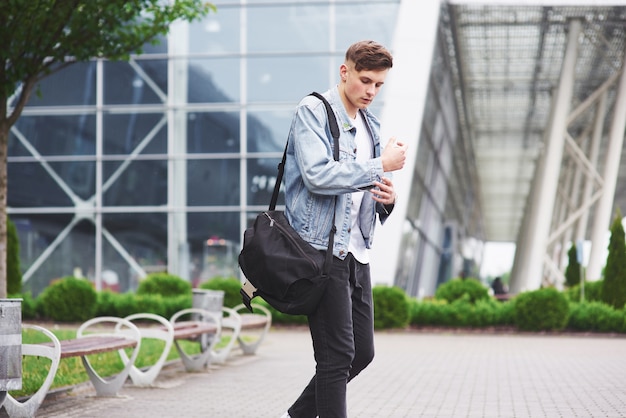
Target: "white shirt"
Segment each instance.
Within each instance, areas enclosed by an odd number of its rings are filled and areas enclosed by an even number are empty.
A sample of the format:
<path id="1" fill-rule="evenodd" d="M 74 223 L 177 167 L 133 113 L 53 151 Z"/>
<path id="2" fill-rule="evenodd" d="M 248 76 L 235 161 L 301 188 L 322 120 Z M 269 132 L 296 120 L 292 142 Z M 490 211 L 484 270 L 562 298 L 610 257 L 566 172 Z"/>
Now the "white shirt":
<path id="1" fill-rule="evenodd" d="M 356 260 L 363 264 L 369 264 L 369 253 L 362 234 L 359 221 L 359 214 L 362 202 L 364 198 L 371 198 L 368 192 L 353 192 L 352 194 L 351 217 L 351 227 L 350 238 L 348 248 L 348 252 L 352 253 Z M 364 123 L 361 113 L 357 111 L 357 117 L 353 120 L 356 131 L 355 139 L 356 149 L 356 160 L 360 162 L 368 160 L 372 158 L 372 140 L 368 130 Z M 363 195 L 368 193 L 368 196 Z"/>

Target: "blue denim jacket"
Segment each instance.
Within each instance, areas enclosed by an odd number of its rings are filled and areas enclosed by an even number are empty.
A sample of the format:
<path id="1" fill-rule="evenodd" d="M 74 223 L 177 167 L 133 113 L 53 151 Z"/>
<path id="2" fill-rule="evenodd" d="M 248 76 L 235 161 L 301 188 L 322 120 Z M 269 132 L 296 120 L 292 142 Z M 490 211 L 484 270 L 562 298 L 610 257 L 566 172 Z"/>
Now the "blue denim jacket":
<path id="1" fill-rule="evenodd" d="M 333 215 L 332 210 L 337 196 L 335 211 L 337 232 L 335 238 L 333 254 L 343 260 L 347 256 L 350 233 L 350 206 L 353 192 L 369 188 L 384 175 L 380 155 L 380 124 L 376 117 L 367 110 L 362 110 L 365 122 L 373 139 L 373 158 L 363 163 L 356 162 L 355 129 L 341 101 L 337 86 L 323 94 L 329 102 L 336 116 L 340 132 L 339 143 L 339 162 L 333 159 L 333 140 L 331 135 L 324 104 L 315 96 L 307 96 L 297 106 L 289 133 L 284 178 L 285 182 L 286 216 L 293 228 L 308 242 L 315 248 L 327 250 Z M 365 194 L 360 214 L 360 224 L 367 249 L 371 247 L 377 211 L 382 225 L 394 206 L 385 206 L 373 200 L 370 195 Z"/>

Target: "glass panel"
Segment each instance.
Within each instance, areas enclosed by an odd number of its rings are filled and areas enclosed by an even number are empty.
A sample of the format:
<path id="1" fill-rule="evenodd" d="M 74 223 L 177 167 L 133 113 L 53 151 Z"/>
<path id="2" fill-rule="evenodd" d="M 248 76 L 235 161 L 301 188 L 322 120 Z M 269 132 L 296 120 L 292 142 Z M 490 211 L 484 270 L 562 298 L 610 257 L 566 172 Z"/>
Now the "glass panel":
<path id="1" fill-rule="evenodd" d="M 239 212 L 219 212 L 215 213 L 188 213 L 188 240 L 191 252 L 191 275 L 192 281 L 195 286 L 202 282 L 218 276 L 227 277 L 239 277 L 239 270 L 237 262 L 237 256 L 240 249 L 240 242 L 242 234 L 239 227 Z"/>
<path id="2" fill-rule="evenodd" d="M 34 116 L 23 116 L 19 118 L 15 126 L 31 145 L 42 155 L 95 155 L 95 116 L 87 114 L 76 115 Z"/>
<path id="3" fill-rule="evenodd" d="M 278 164 L 282 158 L 278 157 L 274 159 L 270 158 L 252 159 L 248 159 L 248 177 L 247 179 L 248 189 L 247 193 L 248 205 L 261 205 L 265 206 L 269 205 L 276 180 Z M 277 204 L 284 205 L 284 184 L 280 191 Z"/>
<path id="4" fill-rule="evenodd" d="M 140 279 L 138 273 L 132 269 L 125 257 L 132 257 L 147 273 L 167 270 L 167 214 L 161 213 L 126 213 L 122 214 L 103 214 L 103 226 L 123 248 L 123 254 L 116 250 L 107 240 L 103 238 L 103 277 L 106 269 L 115 274 L 108 274 L 109 285 L 115 283 L 115 278 L 119 284 L 120 291 L 135 290 Z"/>
<path id="5" fill-rule="evenodd" d="M 154 161 L 134 161 L 124 168 L 121 161 L 103 162 L 103 175 L 105 180 L 103 200 L 105 206 L 132 206 L 163 205 L 167 204 L 167 161 L 162 160 Z M 115 175 L 115 180 L 109 184 L 111 177 Z"/>
<path id="6" fill-rule="evenodd" d="M 249 52 L 302 51 L 327 51 L 329 44 L 329 9 L 327 5 L 322 6 L 306 5 L 290 5 L 286 6 L 280 6 L 249 7 L 248 12 L 248 37 L 247 44 Z"/>
<path id="7" fill-rule="evenodd" d="M 291 108 L 287 110 L 248 111 L 248 139 L 247 144 L 248 152 L 283 152 L 289 131 L 294 110 Z"/>
<path id="8" fill-rule="evenodd" d="M 12 163 L 8 164 L 8 177 L 10 180 L 10 185 L 8 188 L 8 206 L 13 207 L 73 207 L 74 205 L 72 201 L 65 192 L 43 167 L 39 162 L 33 163 Z"/>
<path id="9" fill-rule="evenodd" d="M 59 71 L 48 76 L 40 83 L 38 87 L 40 94 L 31 94 L 26 106 L 57 106 L 80 105 L 95 105 L 96 101 L 96 62 L 79 62 L 71 65 Z M 11 103 L 15 106 L 15 100 Z"/>
<path id="10" fill-rule="evenodd" d="M 214 58 L 210 59 L 190 59 L 188 73 L 188 103 L 238 102 L 240 99 L 240 90 L 239 86 L 240 82 L 240 60 L 236 58 Z"/>
<path id="11" fill-rule="evenodd" d="M 298 103 L 301 99 L 312 91 L 326 91 L 335 81 L 329 81 L 328 56 L 317 57 L 285 57 L 263 58 L 248 58 L 248 101 L 256 101 L 273 102 L 284 101 Z M 338 67 L 336 73 L 338 74 Z"/>
<path id="12" fill-rule="evenodd" d="M 104 104 L 147 104 L 162 103 L 165 101 L 163 97 L 167 94 L 167 60 L 139 60 L 132 61 L 132 65 L 142 68 L 139 73 L 132 67 L 130 63 L 118 61 L 104 63 Z"/>
<path id="13" fill-rule="evenodd" d="M 23 286 L 24 293 L 30 291 L 35 297 L 54 280 L 77 274 L 86 275 L 95 258 L 94 225 L 88 221 L 83 221 L 75 225 L 69 233 L 47 257 L 43 263 Z M 16 224 L 20 241 L 20 253 L 21 265 L 24 270 L 28 269 L 33 262 L 38 259 L 63 230 L 68 226 L 73 216 L 69 214 L 59 215 L 45 214 L 47 215 L 30 215 L 21 219 Z"/>
<path id="14" fill-rule="evenodd" d="M 239 112 L 190 112 L 187 117 L 187 153 L 236 153 L 240 152 L 240 139 Z"/>
<path id="15" fill-rule="evenodd" d="M 166 117 L 162 114 L 150 114 L 134 113 L 132 114 L 104 114 L 103 133 L 104 138 L 103 145 L 103 150 L 104 154 L 130 154 L 140 145 L 145 146 L 141 153 L 146 154 L 167 154 L 167 124 L 164 124 L 152 139 L 146 144 L 141 144 L 147 137 L 158 123 Z"/>
<path id="16" fill-rule="evenodd" d="M 239 195 L 240 185 L 239 183 L 240 159 L 211 159 L 209 160 L 190 160 L 187 164 L 187 180 L 188 206 L 239 205 Z"/>
<path id="17" fill-rule="evenodd" d="M 354 42 L 365 39 L 373 39 L 390 49 L 393 39 L 393 35 L 397 19 L 398 7 L 399 2 L 391 3 L 373 4 L 369 5 L 360 3 L 357 8 L 355 5 L 342 5 L 338 4 L 336 7 L 336 27 L 337 39 L 336 43 L 341 49 L 345 49 Z"/>
<path id="18" fill-rule="evenodd" d="M 220 8 L 218 13 L 211 13 L 200 22 L 189 25 L 189 53 L 193 54 L 198 53 L 238 53 L 240 42 L 240 9 L 226 8 Z"/>
<path id="19" fill-rule="evenodd" d="M 64 161 L 62 162 L 52 162 L 48 164 L 61 179 L 79 198 L 86 200 L 93 196 L 95 192 L 95 174 L 96 166 L 95 161 L 81 161 L 73 162 Z"/>

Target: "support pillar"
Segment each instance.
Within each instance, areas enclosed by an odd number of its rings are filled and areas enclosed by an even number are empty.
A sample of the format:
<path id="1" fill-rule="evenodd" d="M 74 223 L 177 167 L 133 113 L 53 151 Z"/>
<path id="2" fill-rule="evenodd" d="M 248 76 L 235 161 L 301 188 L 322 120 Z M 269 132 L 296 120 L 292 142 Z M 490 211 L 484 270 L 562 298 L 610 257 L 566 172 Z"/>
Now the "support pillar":
<path id="1" fill-rule="evenodd" d="M 623 144 L 626 121 L 626 72 L 623 65 L 622 72 L 615 96 L 614 113 L 609 135 L 604 174 L 604 183 L 600 199 L 595 210 L 591 240 L 592 244 L 587 274 L 588 280 L 593 281 L 601 279 L 601 270 L 605 263 L 604 254 L 606 247 L 606 239 L 612 216 L 612 209 Z"/>
<path id="2" fill-rule="evenodd" d="M 546 254 L 548 237 L 554 208 L 565 139 L 565 132 L 574 83 L 575 65 L 578 53 L 579 36 L 581 32 L 581 21 L 574 20 L 570 22 L 567 47 L 565 53 L 551 124 L 544 152 L 543 170 L 538 170 L 538 174 L 543 171 L 540 181 L 536 181 L 536 193 L 533 199 L 532 212 L 528 224 L 528 241 L 525 245 L 516 276 L 514 292 L 539 288 L 542 282 L 543 274 L 544 258 Z"/>

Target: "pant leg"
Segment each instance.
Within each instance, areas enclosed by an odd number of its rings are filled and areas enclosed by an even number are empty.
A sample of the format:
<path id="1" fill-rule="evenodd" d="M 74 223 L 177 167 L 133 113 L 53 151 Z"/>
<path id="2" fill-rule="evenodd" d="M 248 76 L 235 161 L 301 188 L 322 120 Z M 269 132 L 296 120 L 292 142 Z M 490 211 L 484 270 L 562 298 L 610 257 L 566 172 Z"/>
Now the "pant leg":
<path id="1" fill-rule="evenodd" d="M 316 312 L 308 318 L 313 342 L 316 364 L 316 373 L 300 396 L 288 411 L 292 418 L 336 417 L 343 418 L 347 416 L 346 396 L 346 384 L 370 363 L 374 355 L 373 332 L 373 315 L 369 266 L 358 263 L 350 253 L 345 260 L 334 259 L 329 282 L 324 296 Z"/>

